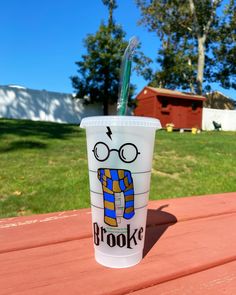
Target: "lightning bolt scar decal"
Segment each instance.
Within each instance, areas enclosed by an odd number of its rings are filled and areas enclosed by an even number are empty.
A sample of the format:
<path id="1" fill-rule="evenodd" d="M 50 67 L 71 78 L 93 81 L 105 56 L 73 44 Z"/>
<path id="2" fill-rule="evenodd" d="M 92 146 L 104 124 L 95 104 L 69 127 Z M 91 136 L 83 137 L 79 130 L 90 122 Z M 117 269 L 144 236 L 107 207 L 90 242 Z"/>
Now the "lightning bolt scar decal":
<path id="1" fill-rule="evenodd" d="M 106 127 L 108 131 L 106 133 L 111 140 L 112 140 L 111 134 L 112 136 L 112 132 L 110 128 L 111 127 Z"/>

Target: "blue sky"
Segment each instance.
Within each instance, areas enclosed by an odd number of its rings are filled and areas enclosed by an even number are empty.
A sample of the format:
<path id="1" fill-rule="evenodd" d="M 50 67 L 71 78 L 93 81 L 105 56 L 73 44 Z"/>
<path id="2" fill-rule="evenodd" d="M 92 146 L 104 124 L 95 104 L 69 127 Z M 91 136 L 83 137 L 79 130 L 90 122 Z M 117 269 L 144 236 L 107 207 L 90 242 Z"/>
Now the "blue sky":
<path id="1" fill-rule="evenodd" d="M 108 13 L 106 7 L 103 5 L 101 0 L 46 0 L 35 1 L 29 0 L 9 0 L 1 2 L 0 33 L 0 38 L 1 42 L 0 51 L 0 85 L 16 84 L 35 89 L 43 89 L 69 93 L 73 91 L 69 77 L 76 74 L 76 69 L 75 61 L 78 61 L 85 50 L 83 45 L 83 41 L 89 33 L 94 34 L 97 30 L 102 19 L 107 21 Z M 127 41 L 134 35 L 138 36 L 142 44 L 142 50 L 144 54 L 155 60 L 158 48 L 160 44 L 158 37 L 153 33 L 148 32 L 145 28 L 137 25 L 140 15 L 139 11 L 136 7 L 133 0 L 118 0 L 118 9 L 115 10 L 114 17 L 117 23 L 121 24 L 126 33 Z M 131 80 L 137 87 L 137 91 L 140 91 L 147 83 L 140 77 L 133 75 Z M 218 86 L 214 85 L 215 88 L 236 99 L 236 91 L 222 89 Z"/>

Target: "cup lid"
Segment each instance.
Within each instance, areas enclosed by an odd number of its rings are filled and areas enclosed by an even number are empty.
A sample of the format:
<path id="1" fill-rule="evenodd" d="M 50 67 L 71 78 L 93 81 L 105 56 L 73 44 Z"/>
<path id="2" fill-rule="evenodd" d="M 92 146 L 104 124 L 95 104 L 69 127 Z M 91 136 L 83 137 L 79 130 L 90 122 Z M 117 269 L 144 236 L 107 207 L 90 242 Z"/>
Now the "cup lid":
<path id="1" fill-rule="evenodd" d="M 81 129 L 82 128 L 92 127 L 103 126 L 121 126 L 128 127 L 126 126 L 135 127 L 149 127 L 157 129 L 161 129 L 162 127 L 160 121 L 157 119 L 149 117 L 133 116 L 92 116 L 94 117 L 89 117 L 83 118 L 80 124 Z"/>

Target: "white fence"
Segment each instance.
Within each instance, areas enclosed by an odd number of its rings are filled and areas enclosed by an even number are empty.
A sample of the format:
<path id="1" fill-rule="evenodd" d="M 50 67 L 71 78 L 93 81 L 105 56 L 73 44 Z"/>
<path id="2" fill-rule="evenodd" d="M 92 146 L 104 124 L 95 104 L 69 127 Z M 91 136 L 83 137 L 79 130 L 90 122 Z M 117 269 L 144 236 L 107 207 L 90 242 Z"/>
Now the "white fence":
<path id="1" fill-rule="evenodd" d="M 221 110 L 217 109 L 203 108 L 203 112 L 202 127 L 203 130 L 214 130 L 213 121 L 217 122 L 217 123 L 221 124 L 222 128 L 222 130 L 227 131 L 236 131 L 236 110 Z"/>
<path id="2" fill-rule="evenodd" d="M 73 99 L 71 95 L 62 93 L 53 92 L 42 90 L 43 91 L 37 90 L 27 89 L 20 87 L 0 86 L 0 118 L 4 118 L 25 119 L 47 121 L 65 123 L 79 123 L 83 117 L 103 114 L 102 105 L 100 104 L 94 104 L 84 105 L 81 99 Z M 111 114 L 115 112 L 115 106 L 110 106 L 109 113 Z"/>
<path id="3" fill-rule="evenodd" d="M 18 87 L 4 86 L 0 86 L 0 118 L 4 118 L 25 119 L 47 121 L 65 123 L 80 123 L 81 119 L 87 116 L 102 115 L 103 113 L 101 104 L 94 104 L 84 105 L 81 99 L 73 99 L 71 95 L 62 93 L 53 92 L 28 89 Z M 203 108 L 203 115 L 202 126 L 203 130 L 215 130 L 212 121 L 222 124 L 222 130 L 229 131 L 236 131 L 236 110 L 223 110 Z M 115 114 L 117 106 L 113 105 L 109 107 L 109 114 Z M 132 114 L 132 110 L 128 110 L 128 114 Z"/>

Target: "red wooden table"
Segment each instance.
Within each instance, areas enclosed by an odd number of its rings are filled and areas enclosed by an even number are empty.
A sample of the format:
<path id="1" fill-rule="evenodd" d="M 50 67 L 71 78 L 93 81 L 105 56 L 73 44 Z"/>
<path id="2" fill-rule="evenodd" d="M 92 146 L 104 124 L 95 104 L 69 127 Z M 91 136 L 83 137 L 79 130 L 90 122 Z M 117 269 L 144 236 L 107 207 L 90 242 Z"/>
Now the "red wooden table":
<path id="1" fill-rule="evenodd" d="M 236 294 L 236 193 L 221 194 L 177 199 L 170 199 L 150 202 L 148 211 L 147 230 L 145 243 L 144 258 L 141 263 L 133 267 L 125 269 L 109 269 L 96 263 L 93 256 L 93 245 L 91 233 L 91 213 L 89 209 L 70 211 L 57 213 L 5 219 L 0 219 L 0 294 L 44 294 L 130 294 L 160 294 L 164 295 L 203 294 Z"/>

